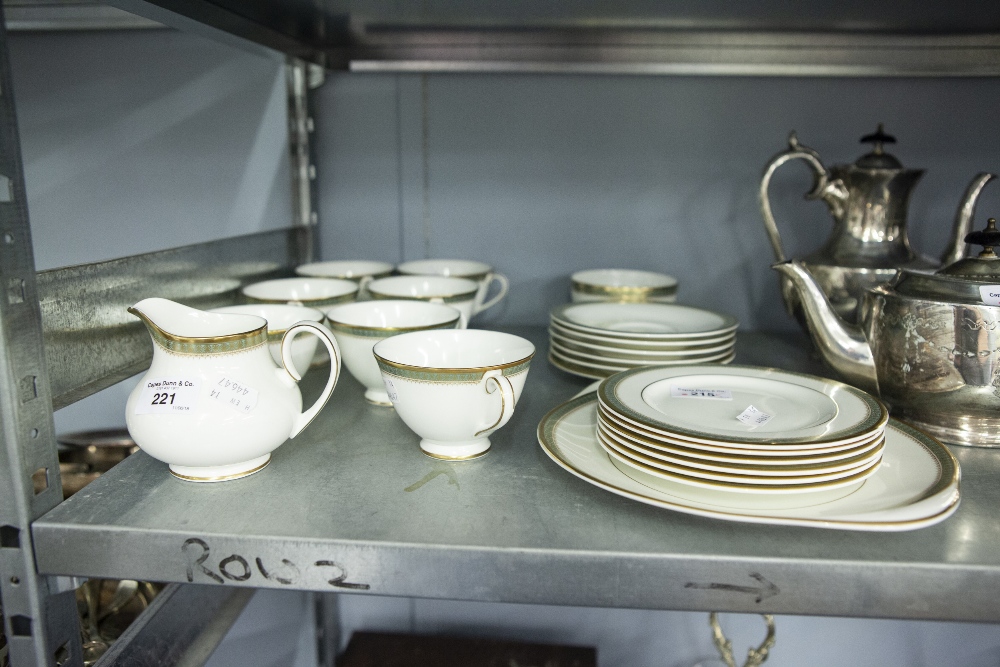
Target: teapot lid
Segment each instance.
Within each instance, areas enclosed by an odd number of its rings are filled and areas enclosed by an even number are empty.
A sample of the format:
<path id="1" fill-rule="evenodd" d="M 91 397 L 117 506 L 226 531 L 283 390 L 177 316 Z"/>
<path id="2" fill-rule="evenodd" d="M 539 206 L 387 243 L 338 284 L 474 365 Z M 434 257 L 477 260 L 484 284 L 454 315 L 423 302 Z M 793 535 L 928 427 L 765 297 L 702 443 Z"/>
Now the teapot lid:
<path id="1" fill-rule="evenodd" d="M 994 247 L 1000 246 L 1000 230 L 996 229 L 996 218 L 990 218 L 985 229 L 971 232 L 964 239 L 966 243 L 983 246 L 983 250 L 975 257 L 965 257 L 941 269 L 934 274 L 903 270 L 898 274 L 893 286 L 898 293 L 920 298 L 983 304 L 979 286 L 1000 284 L 1000 257 L 994 251 Z"/>
<path id="2" fill-rule="evenodd" d="M 866 169 L 902 169 L 903 165 L 896 157 L 883 151 L 883 145 L 889 143 L 896 143 L 896 138 L 884 132 L 884 125 L 879 122 L 876 132 L 863 136 L 859 142 L 873 144 L 873 151 L 858 158 L 854 166 Z"/>
<path id="3" fill-rule="evenodd" d="M 983 246 L 983 249 L 978 256 L 963 258 L 937 271 L 939 275 L 952 276 L 983 283 L 995 283 L 1000 281 L 1000 257 L 994 251 L 994 247 L 1000 246 L 1000 230 L 996 230 L 996 218 L 988 218 L 986 229 L 970 232 L 964 239 L 966 243 Z"/>

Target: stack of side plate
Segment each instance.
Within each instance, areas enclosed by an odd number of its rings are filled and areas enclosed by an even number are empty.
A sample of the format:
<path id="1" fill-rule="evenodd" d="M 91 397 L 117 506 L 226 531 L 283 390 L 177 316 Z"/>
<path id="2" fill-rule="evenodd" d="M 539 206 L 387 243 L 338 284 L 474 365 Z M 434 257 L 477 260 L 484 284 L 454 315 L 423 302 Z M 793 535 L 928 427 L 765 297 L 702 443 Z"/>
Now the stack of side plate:
<path id="1" fill-rule="evenodd" d="M 746 507 L 769 508 L 793 507 L 828 502 L 854 492 L 877 471 L 882 460 L 888 411 L 878 400 L 864 392 L 839 382 L 772 369 L 748 367 L 686 367 L 634 369 L 606 379 L 598 389 L 597 441 L 617 468 L 637 481 L 667 493 L 678 494 L 706 502 L 706 498 Z"/>
<path id="2" fill-rule="evenodd" d="M 735 339 L 738 322 L 731 316 L 693 307 L 674 304 L 642 303 L 582 303 L 559 306 L 550 313 L 550 363 L 567 372 L 584 377 L 599 379 L 630 369 L 654 366 L 674 366 L 704 363 L 730 363 L 735 355 Z"/>

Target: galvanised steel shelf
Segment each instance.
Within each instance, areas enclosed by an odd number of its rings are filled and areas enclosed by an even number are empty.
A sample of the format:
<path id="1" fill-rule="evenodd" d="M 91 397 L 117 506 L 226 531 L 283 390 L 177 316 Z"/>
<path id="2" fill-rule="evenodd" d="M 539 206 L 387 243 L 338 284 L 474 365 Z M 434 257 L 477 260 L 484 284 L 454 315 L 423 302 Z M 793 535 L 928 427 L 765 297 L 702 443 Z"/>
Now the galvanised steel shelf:
<path id="1" fill-rule="evenodd" d="M 421 454 L 415 437 L 391 410 L 365 404 L 360 386 L 346 373 L 324 413 L 302 435 L 278 448 L 268 469 L 243 480 L 205 485 L 185 483 L 170 476 L 165 465 L 140 452 L 32 524 L 38 569 L 45 574 L 134 578 L 248 587 L 290 588 L 438 598 L 596 606 L 991 621 L 1000 619 L 1000 528 L 995 509 L 1000 501 L 1000 459 L 993 451 L 955 448 L 964 470 L 962 506 L 943 524 L 908 533 L 868 533 L 731 523 L 673 513 L 614 496 L 571 476 L 552 463 L 536 443 L 535 430 L 541 416 L 588 384 L 554 369 L 545 361 L 546 332 L 539 327 L 507 330 L 531 337 L 539 351 L 512 422 L 493 436 L 493 450 L 482 460 L 463 463 L 436 462 Z M 740 334 L 737 362 L 823 373 L 800 335 Z M 307 394 L 326 379 L 321 369 L 307 376 Z"/>
<path id="2" fill-rule="evenodd" d="M 825 6 L 796 7 L 794 12 L 778 0 L 765 0 L 744 5 L 728 2 L 672 3 L 627 0 L 578 3 L 534 3 L 521 0 L 445 0 L 433 3 L 399 3 L 370 0 L 115 0 L 111 4 L 159 23 L 237 37 L 331 69 L 359 71 L 488 72 L 779 76 L 1000 76 L 1000 9 L 995 5 L 971 2 L 933 3 L 898 3 L 852 0 Z"/>

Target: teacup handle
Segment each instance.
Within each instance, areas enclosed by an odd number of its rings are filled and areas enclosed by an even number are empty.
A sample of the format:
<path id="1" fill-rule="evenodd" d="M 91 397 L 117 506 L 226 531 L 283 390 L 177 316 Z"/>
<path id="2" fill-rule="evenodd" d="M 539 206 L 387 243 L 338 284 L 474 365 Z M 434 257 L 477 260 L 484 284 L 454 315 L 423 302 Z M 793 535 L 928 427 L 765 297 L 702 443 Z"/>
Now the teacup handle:
<path id="1" fill-rule="evenodd" d="M 459 324 L 458 329 L 468 329 L 468 319 L 463 311 L 457 308 L 454 309 L 459 312 L 460 316 Z M 447 305 L 442 297 L 434 297 L 429 300 L 429 302 L 441 305 Z"/>
<path id="2" fill-rule="evenodd" d="M 289 437 L 293 438 L 297 435 L 315 418 L 318 413 L 327 403 L 337 383 L 341 370 L 341 356 L 338 344 L 330 331 L 318 323 L 310 321 L 303 321 L 295 324 L 286 331 L 281 342 L 281 358 L 285 371 L 297 382 L 301 379 L 301 375 L 295 367 L 292 358 L 292 342 L 295 336 L 301 333 L 309 333 L 317 336 L 327 348 L 331 361 L 330 376 L 320 396 L 309 409 L 297 415 L 293 421 L 292 429 Z"/>
<path id="3" fill-rule="evenodd" d="M 481 383 L 487 393 L 492 394 L 495 390 L 490 388 L 494 386 L 501 391 L 501 412 L 495 423 L 476 433 L 474 437 L 489 434 L 505 425 L 512 416 L 515 405 L 515 400 L 513 386 L 509 379 L 503 375 L 501 370 L 494 370 L 486 373 Z"/>
<path id="4" fill-rule="evenodd" d="M 495 305 L 505 297 L 509 289 L 509 280 L 505 275 L 498 273 L 491 273 L 487 278 L 487 288 L 481 292 L 484 299 L 489 290 L 493 281 L 497 281 L 500 285 L 498 293 L 491 299 L 483 303 L 476 303 L 473 311 L 477 314 L 486 310 Z"/>

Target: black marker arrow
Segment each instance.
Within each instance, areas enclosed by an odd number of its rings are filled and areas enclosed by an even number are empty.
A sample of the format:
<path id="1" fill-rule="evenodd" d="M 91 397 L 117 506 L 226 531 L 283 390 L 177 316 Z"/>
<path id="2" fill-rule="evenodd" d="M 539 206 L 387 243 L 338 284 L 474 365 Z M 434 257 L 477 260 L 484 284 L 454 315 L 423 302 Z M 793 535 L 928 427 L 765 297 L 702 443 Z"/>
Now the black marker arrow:
<path id="1" fill-rule="evenodd" d="M 759 604 L 763 600 L 774 596 L 780 593 L 780 589 L 762 575 L 758 573 L 752 572 L 748 575 L 757 581 L 762 585 L 760 587 L 742 586 L 730 584 L 714 583 L 700 583 L 690 582 L 685 584 L 685 588 L 691 589 L 714 590 L 719 590 L 752 594 L 757 596 L 755 601 Z"/>

